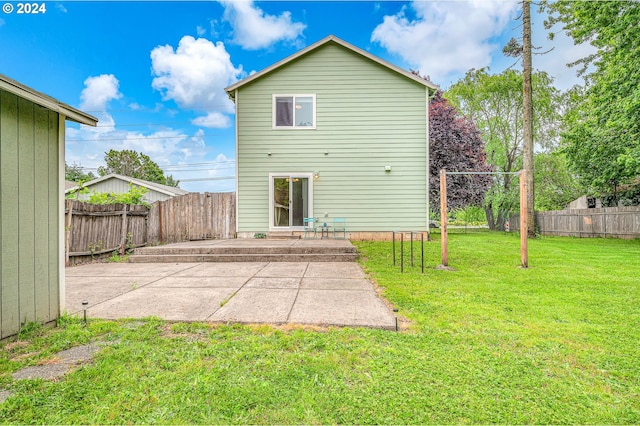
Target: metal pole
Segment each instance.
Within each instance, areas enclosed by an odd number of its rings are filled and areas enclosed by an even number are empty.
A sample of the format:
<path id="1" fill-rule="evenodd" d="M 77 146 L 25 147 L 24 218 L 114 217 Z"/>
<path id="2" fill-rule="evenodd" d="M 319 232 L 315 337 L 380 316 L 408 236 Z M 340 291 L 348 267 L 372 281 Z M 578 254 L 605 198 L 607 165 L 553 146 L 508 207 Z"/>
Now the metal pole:
<path id="1" fill-rule="evenodd" d="M 410 250 L 410 262 L 412 268 L 414 265 L 414 260 L 413 241 L 413 231 L 411 231 L 410 234 L 410 245 L 411 243 Z"/>
<path id="2" fill-rule="evenodd" d="M 404 250 L 403 246 L 404 238 L 404 233 L 401 233 L 401 257 L 400 255 L 401 261 L 401 273 L 405 272 L 404 271 Z"/>
<path id="3" fill-rule="evenodd" d="M 424 233 L 422 233 L 421 236 L 421 269 L 423 275 L 424 273 Z"/>
<path id="4" fill-rule="evenodd" d="M 396 266 L 396 260 L 395 241 L 395 231 L 393 231 L 392 234 L 392 250 L 393 262 L 393 266 Z"/>

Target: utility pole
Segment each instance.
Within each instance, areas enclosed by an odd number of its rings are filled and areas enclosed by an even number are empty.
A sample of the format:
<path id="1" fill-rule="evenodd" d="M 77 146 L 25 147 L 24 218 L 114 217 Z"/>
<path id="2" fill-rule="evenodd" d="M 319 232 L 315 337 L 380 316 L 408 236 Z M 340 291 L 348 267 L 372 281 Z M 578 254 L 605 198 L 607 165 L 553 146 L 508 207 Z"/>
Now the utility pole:
<path id="1" fill-rule="evenodd" d="M 523 122 L 524 126 L 523 157 L 523 168 L 525 171 L 526 181 L 527 215 L 529 227 L 528 232 L 528 237 L 535 237 L 535 217 L 534 194 L 534 154 L 533 131 L 532 79 L 532 54 L 530 0 L 522 0 L 523 8 L 522 18 L 523 26 L 523 44 L 522 48 L 523 72 Z"/>

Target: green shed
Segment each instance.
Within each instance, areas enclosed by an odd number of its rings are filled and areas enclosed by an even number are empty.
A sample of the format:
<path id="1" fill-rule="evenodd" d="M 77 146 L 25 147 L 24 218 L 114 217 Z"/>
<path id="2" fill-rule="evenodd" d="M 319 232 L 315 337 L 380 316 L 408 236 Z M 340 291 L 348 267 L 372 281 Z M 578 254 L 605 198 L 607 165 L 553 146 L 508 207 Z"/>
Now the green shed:
<path id="1" fill-rule="evenodd" d="M 0 74 L 0 238 L 1 242 L 0 261 L 0 339 L 17 334 L 24 323 L 31 322 L 48 323 L 56 320 L 64 308 L 64 182 L 65 120 L 92 126 L 96 126 L 98 119 L 36 91 Z"/>
<path id="2" fill-rule="evenodd" d="M 236 106 L 237 216 L 237 237 L 251 237 L 258 233 L 272 232 L 303 233 L 308 223 L 305 218 L 315 218 L 318 224 L 333 224 L 336 218 L 345 219 L 348 238 L 385 238 L 394 230 L 428 231 L 429 155 L 428 104 L 437 87 L 430 82 L 377 57 L 334 36 L 328 37 L 225 89 Z"/>

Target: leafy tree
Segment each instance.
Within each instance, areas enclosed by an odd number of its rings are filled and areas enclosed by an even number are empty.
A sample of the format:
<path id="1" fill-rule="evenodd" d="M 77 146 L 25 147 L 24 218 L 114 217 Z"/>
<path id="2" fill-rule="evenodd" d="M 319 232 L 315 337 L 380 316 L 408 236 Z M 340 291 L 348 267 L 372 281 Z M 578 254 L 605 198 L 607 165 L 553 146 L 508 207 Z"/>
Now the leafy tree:
<path id="1" fill-rule="evenodd" d="M 85 174 L 83 167 L 79 164 L 74 162 L 70 165 L 65 162 L 65 180 L 75 182 L 85 182 L 94 179 L 95 175 L 91 172 Z"/>
<path id="2" fill-rule="evenodd" d="M 444 168 L 448 171 L 471 171 L 482 172 L 491 171 L 491 167 L 487 164 L 484 144 L 476 127 L 471 121 L 460 115 L 456 109 L 443 97 L 442 92 L 437 92 L 429 105 L 430 169 L 430 194 L 433 199 L 439 199 L 439 171 Z M 491 175 L 452 175 L 447 177 L 447 204 L 452 210 L 464 207 L 469 205 L 482 206 L 485 192 L 491 184 Z"/>
<path id="3" fill-rule="evenodd" d="M 178 186 L 180 182 L 179 180 L 175 180 L 172 175 L 167 175 L 165 185 L 174 187 L 178 187 Z"/>
<path id="4" fill-rule="evenodd" d="M 148 206 L 148 204 L 143 197 L 148 192 L 147 188 L 136 186 L 131 183 L 129 184 L 130 190 L 126 193 L 109 193 L 103 192 L 99 193 L 94 191 L 90 196 L 88 202 L 90 204 L 97 204 L 101 205 L 108 204 L 117 204 L 140 205 Z"/>
<path id="5" fill-rule="evenodd" d="M 581 65 L 578 75 L 583 75 L 587 86 L 583 97 L 577 99 L 576 106 L 565 117 L 566 131 L 562 134 L 568 160 L 594 194 L 615 192 L 619 186 L 632 181 L 638 174 L 638 168 L 633 166 L 640 150 L 640 69 L 637 65 L 640 61 L 640 3 L 636 1 L 578 2 L 570 1 L 559 1 L 545 4 L 551 18 L 546 23 L 549 28 L 559 23 L 577 44 L 588 42 L 597 49 L 596 53 L 581 59 L 570 65 Z"/>
<path id="6" fill-rule="evenodd" d="M 158 164 L 151 160 L 149 156 L 133 150 L 126 150 L 118 151 L 113 149 L 106 153 L 104 158 L 106 165 L 98 168 L 98 172 L 100 176 L 105 176 L 112 173 L 120 174 L 126 176 L 145 180 L 171 186 L 178 186 L 179 181 L 173 179 L 172 175 L 166 176 Z"/>
<path id="7" fill-rule="evenodd" d="M 535 155 L 535 190 L 536 208 L 541 211 L 550 210 L 560 210 L 565 208 L 567 204 L 584 194 L 583 189 L 572 172 L 570 171 L 566 157 L 561 151 L 555 151 L 550 153 L 539 153 Z"/>
<path id="8" fill-rule="evenodd" d="M 478 70 L 472 69 L 466 73 L 465 77 L 450 87 L 446 94 L 447 98 L 478 127 L 485 142 L 489 163 L 499 172 L 512 173 L 521 170 L 523 166 L 524 127 L 523 118 L 523 84 L 522 73 L 509 69 L 499 74 L 489 74 L 487 67 Z M 557 146 L 560 121 L 561 94 L 553 85 L 553 79 L 545 72 L 534 72 L 532 76 L 532 92 L 536 101 L 533 105 L 533 140 L 539 151 L 552 151 Z M 496 176 L 485 200 L 488 213 L 489 225 L 493 225 L 493 217 L 497 220 L 495 227 L 501 229 L 509 212 L 517 207 L 519 203 L 518 190 L 518 178 L 514 175 L 506 174 Z"/>

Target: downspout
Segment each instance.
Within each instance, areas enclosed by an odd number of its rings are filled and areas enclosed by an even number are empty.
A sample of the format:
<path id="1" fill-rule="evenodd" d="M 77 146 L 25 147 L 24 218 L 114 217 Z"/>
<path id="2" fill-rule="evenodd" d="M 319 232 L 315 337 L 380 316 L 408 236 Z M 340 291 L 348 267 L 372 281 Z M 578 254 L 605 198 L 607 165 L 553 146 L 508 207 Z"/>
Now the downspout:
<path id="1" fill-rule="evenodd" d="M 238 89 L 235 89 L 234 99 L 235 109 L 235 159 L 236 157 L 235 166 L 235 176 L 236 180 L 235 187 L 235 196 L 236 200 L 235 207 L 235 236 L 237 239 L 239 227 L 239 190 L 238 192 L 239 184 L 239 154 L 238 156 L 239 148 L 239 138 L 238 136 L 239 132 L 238 125 L 239 121 L 238 116 Z"/>

